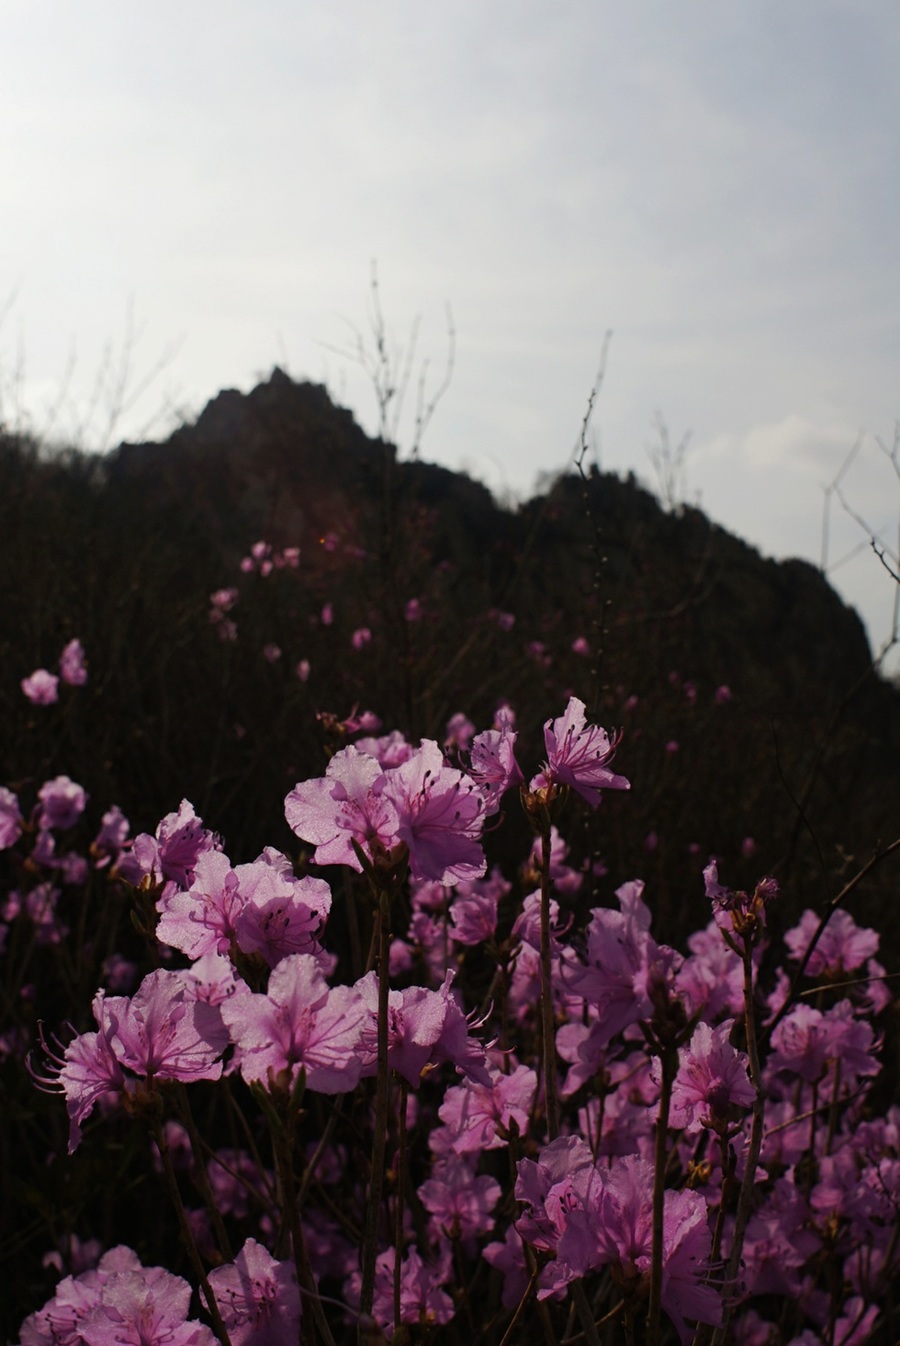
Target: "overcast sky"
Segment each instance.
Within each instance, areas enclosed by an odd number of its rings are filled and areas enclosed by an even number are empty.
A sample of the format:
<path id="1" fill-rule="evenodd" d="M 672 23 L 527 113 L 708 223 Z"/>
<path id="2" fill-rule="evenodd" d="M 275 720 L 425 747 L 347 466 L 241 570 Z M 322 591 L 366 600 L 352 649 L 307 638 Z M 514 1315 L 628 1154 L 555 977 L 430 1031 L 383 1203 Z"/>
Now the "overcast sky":
<path id="1" fill-rule="evenodd" d="M 682 496 L 770 555 L 821 558 L 824 491 L 863 436 L 841 483 L 848 505 L 896 551 L 900 480 L 887 456 L 900 410 L 900 80 L 900 13 L 895 0 L 571 0 L 551 6 L 544 0 L 160 0 L 141 6 L 109 0 L 0 0 L 0 309 L 1 415 L 104 443 L 124 353 L 130 357 L 129 389 L 115 435 L 168 431 L 173 413 L 196 414 L 221 387 L 250 388 L 276 364 L 323 383 L 374 432 L 376 400 L 363 372 L 336 352 L 367 330 L 371 263 L 376 260 L 386 324 L 401 348 L 419 315 L 418 353 L 435 388 L 446 356 L 448 303 L 457 339 L 453 382 L 424 438 L 423 457 L 472 472 L 499 493 L 529 494 L 539 474 L 561 469 L 571 458 L 608 330 L 613 334 L 590 442 L 603 468 L 635 472 L 652 484 L 657 413 L 676 447 L 689 431 Z M 876 646 L 890 634 L 895 585 L 834 493 L 827 558 L 833 583 L 863 612 Z M 397 433 L 402 447 L 413 440 L 414 387 Z"/>

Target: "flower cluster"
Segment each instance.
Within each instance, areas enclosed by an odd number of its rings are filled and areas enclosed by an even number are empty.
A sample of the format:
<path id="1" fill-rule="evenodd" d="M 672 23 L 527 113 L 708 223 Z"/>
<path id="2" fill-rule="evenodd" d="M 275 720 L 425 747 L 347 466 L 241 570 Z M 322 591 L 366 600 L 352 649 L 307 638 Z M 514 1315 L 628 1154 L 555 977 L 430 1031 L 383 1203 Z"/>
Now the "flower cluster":
<path id="1" fill-rule="evenodd" d="M 94 994 L 92 1029 L 44 1031 L 30 1068 L 38 1084 L 65 1097 L 71 1150 L 144 1123 L 193 1257 L 195 1308 L 188 1283 L 120 1246 L 59 1280 L 54 1297 L 22 1325 L 21 1346 L 210 1345 L 216 1336 L 241 1346 L 289 1346 L 302 1333 L 348 1341 L 361 1330 L 404 1341 L 411 1331 L 475 1331 L 475 1285 L 500 1338 L 535 1299 L 540 1320 L 593 1339 L 601 1319 L 628 1341 L 645 1331 L 659 1342 L 717 1339 L 791 1346 L 860 1342 L 875 1328 L 900 1265 L 900 1110 L 877 1116 L 869 1092 L 880 1071 L 881 1034 L 874 1019 L 890 1002 L 881 980 L 847 986 L 847 973 L 881 977 L 877 935 L 838 910 L 826 921 L 808 911 L 785 937 L 788 970 L 761 971 L 775 884 L 764 878 L 750 894 L 725 888 L 712 861 L 704 873 L 712 917 L 681 953 L 653 937 L 649 892 L 638 879 L 619 885 L 612 905 L 600 905 L 585 889 L 605 872 L 596 858 L 576 867 L 549 813 L 571 792 L 595 808 L 604 790 L 629 786 L 609 765 L 619 739 L 588 723 L 583 703 L 572 697 L 564 714 L 544 726 L 545 763 L 525 787 L 513 714 L 504 706 L 488 731 L 454 716 L 444 739 L 412 744 L 367 716 L 350 718 L 341 733 L 371 731 L 333 754 L 323 777 L 298 783 L 285 798 L 285 820 L 313 853 L 299 865 L 271 846 L 250 863 L 234 863 L 188 801 L 132 841 L 120 810 L 109 810 L 89 850 L 93 876 L 132 887 L 139 931 L 157 964 L 129 991 L 109 985 Z M 66 934 L 48 890 L 58 841 L 80 825 L 89 801 L 77 783 L 62 775 L 42 785 L 30 813 L 11 790 L 0 791 L 0 848 L 27 856 L 28 882 L 6 899 L 4 923 Z M 484 827 L 516 786 L 538 834 L 514 879 L 487 865 Z M 195 1122 L 190 1097 L 230 1099 L 205 1133 Z M 327 944 L 349 931 L 363 953 L 349 975 Z M 344 868 L 336 891 L 306 864 Z M 358 934 L 368 904 L 372 952 Z"/>

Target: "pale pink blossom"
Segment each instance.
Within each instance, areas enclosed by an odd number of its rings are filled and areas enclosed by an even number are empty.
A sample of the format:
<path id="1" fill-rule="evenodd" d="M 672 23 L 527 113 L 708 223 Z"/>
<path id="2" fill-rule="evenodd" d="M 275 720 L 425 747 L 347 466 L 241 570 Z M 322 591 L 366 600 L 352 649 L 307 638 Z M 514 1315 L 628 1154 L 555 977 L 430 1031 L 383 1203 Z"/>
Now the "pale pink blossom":
<path id="1" fill-rule="evenodd" d="M 46 706 L 58 702 L 58 693 L 59 677 L 40 667 L 30 675 L 21 681 L 21 688 L 24 694 L 32 704 Z"/>

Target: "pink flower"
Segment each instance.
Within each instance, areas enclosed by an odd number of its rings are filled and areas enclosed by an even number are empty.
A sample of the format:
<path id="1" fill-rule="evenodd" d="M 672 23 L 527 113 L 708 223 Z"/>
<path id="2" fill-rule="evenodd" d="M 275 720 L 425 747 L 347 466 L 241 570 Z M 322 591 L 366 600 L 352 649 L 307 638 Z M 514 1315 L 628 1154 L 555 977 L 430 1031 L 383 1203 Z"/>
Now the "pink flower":
<path id="1" fill-rule="evenodd" d="M 636 1289 L 649 1272 L 652 1243 L 653 1165 L 635 1155 L 613 1160 L 609 1168 L 596 1168 L 593 1184 L 586 1188 L 583 1203 L 568 1211 L 557 1247 L 557 1256 L 577 1276 L 604 1265 L 616 1268 L 616 1280 L 624 1288 Z M 683 1343 L 692 1337 L 685 1318 L 716 1325 L 721 1317 L 720 1293 L 703 1279 L 711 1248 L 706 1201 L 700 1193 L 684 1190 L 664 1193 L 662 1305 L 673 1322 Z"/>
<path id="2" fill-rule="evenodd" d="M 192 1290 L 186 1281 L 160 1268 L 113 1272 L 101 1287 L 98 1302 L 85 1319 L 80 1333 L 86 1346 L 214 1346 L 215 1339 L 210 1329 L 196 1320 L 187 1320 Z"/>
<path id="3" fill-rule="evenodd" d="M 169 1079 L 187 1082 L 218 1079 L 222 1072 L 221 1057 L 229 1040 L 218 1009 L 189 997 L 189 986 L 183 973 L 158 969 L 144 978 L 134 997 L 112 997 L 105 1001 L 103 1018 L 108 1025 L 109 1042 L 120 1064 L 135 1074 L 148 1078 Z"/>
<path id="4" fill-rule="evenodd" d="M 61 1057 L 50 1049 L 42 1036 L 41 1043 L 46 1058 L 48 1074 L 40 1075 L 30 1066 L 35 1083 L 45 1091 L 64 1092 L 70 1124 L 68 1151 L 71 1155 L 81 1142 L 81 1126 L 99 1100 L 111 1092 L 118 1093 L 126 1087 L 126 1080 L 112 1044 L 113 1028 L 107 1013 L 107 998 L 102 990 L 95 995 L 92 1008 L 99 1031 L 78 1035 L 70 1042 Z"/>
<path id="5" fill-rule="evenodd" d="M 397 835 L 409 848 L 411 873 L 414 879 L 436 879 L 446 884 L 480 877 L 486 871 L 486 861 L 480 842 L 485 813 L 484 800 L 475 782 L 458 770 L 445 766 L 440 747 L 432 740 L 425 740 L 405 763 L 387 773 L 383 796 L 393 805 L 398 818 Z"/>
<path id="6" fill-rule="evenodd" d="M 40 829 L 66 829 L 73 826 L 84 811 L 88 797 L 83 788 L 74 782 L 67 776 L 61 775 L 45 783 L 38 792 L 41 808 L 38 820 Z"/>
<path id="7" fill-rule="evenodd" d="M 84 651 L 81 641 L 76 638 L 72 640 L 64 647 L 60 659 L 60 676 L 65 683 L 74 686 L 80 686 L 86 684 L 88 675 L 84 660 Z"/>
<path id="8" fill-rule="evenodd" d="M 28 677 L 21 681 L 21 688 L 26 697 L 35 705 L 50 705 L 58 702 L 58 690 L 59 678 L 45 669 L 39 668 Z"/>
<path id="9" fill-rule="evenodd" d="M 210 595 L 210 602 L 213 608 L 218 610 L 220 614 L 228 612 L 237 603 L 239 596 L 239 592 L 237 588 L 233 587 L 218 589 Z"/>
<path id="10" fill-rule="evenodd" d="M 157 903 L 160 919 L 157 929 L 157 937 L 161 943 L 180 950 L 192 959 L 198 959 L 208 953 L 227 954 L 235 935 L 237 918 L 242 904 L 238 892 L 238 878 L 227 856 L 220 851 L 208 850 L 197 855 L 190 886 L 185 890 L 166 890 Z"/>
<path id="11" fill-rule="evenodd" d="M 448 751 L 455 748 L 464 753 L 469 749 L 475 730 L 475 726 L 463 712 L 456 712 L 447 723 L 445 731 L 444 748 Z"/>
<path id="12" fill-rule="evenodd" d="M 0 850 L 6 849 L 14 845 L 21 834 L 23 821 L 19 809 L 17 796 L 11 791 L 5 787 L 0 787 Z"/>
<path id="13" fill-rule="evenodd" d="M 249 1083 L 257 1080 L 272 1088 L 279 1076 L 292 1085 L 302 1069 L 309 1087 L 317 1092 L 334 1093 L 351 1091 L 358 1082 L 362 1066 L 358 1048 L 365 1010 L 356 990 L 341 985 L 330 990 L 313 955 L 295 954 L 283 959 L 271 973 L 266 994 L 254 994 L 240 986 L 234 995 L 219 1007 L 237 1050 L 237 1061 L 242 1077 Z"/>
<path id="14" fill-rule="evenodd" d="M 431 1177 L 418 1188 L 419 1198 L 432 1217 L 430 1224 L 435 1236 L 468 1239 L 490 1232 L 494 1226 L 490 1214 L 502 1195 L 500 1185 L 490 1176 L 474 1176 L 473 1165 L 466 1157 L 450 1154 L 436 1161 Z"/>
<path id="15" fill-rule="evenodd" d="M 244 953 L 259 953 L 271 968 L 289 954 L 301 953 L 322 954 L 317 938 L 331 908 L 331 891 L 323 880 L 307 876 L 297 880 L 287 857 L 269 847 L 260 858 L 251 864 L 238 866 L 236 872 L 240 904 L 235 920 L 235 932 L 238 946 Z"/>
<path id="16" fill-rule="evenodd" d="M 216 1346 L 211 1330 L 196 1320 L 186 1321 L 191 1295 L 189 1284 L 160 1267 L 143 1267 L 133 1250 L 120 1245 L 103 1255 L 97 1268 L 62 1278 L 52 1299 L 21 1325 L 22 1346 Z"/>
<path id="17" fill-rule="evenodd" d="M 292 830 L 301 838 L 316 845 L 314 859 L 317 864 L 346 864 L 360 872 L 362 867 L 353 847 L 354 840 L 371 859 L 379 851 L 390 851 L 397 842 L 398 817 L 396 809 L 385 794 L 386 778 L 377 760 L 352 745 L 335 754 L 328 764 L 325 777 L 298 783 L 285 799 L 285 817 Z"/>
<path id="18" fill-rule="evenodd" d="M 411 624 L 420 620 L 422 616 L 422 605 L 420 599 L 413 598 L 407 601 L 404 611 L 405 620 Z"/>
<path id="19" fill-rule="evenodd" d="M 309 679 L 311 668 L 310 661 L 306 659 L 301 659 L 296 666 L 296 675 L 301 683 L 306 683 Z"/>
<path id="20" fill-rule="evenodd" d="M 281 658 L 282 654 L 281 648 L 275 643 L 267 643 L 263 648 L 262 652 L 265 660 L 271 664 L 275 663 Z"/>
<path id="21" fill-rule="evenodd" d="M 503 1147 L 508 1141 L 510 1127 L 514 1121 L 521 1135 L 527 1131 L 529 1115 L 537 1086 L 537 1077 L 534 1070 L 519 1064 L 509 1075 L 490 1069 L 491 1086 L 468 1081 L 447 1090 L 438 1114 L 446 1128 L 432 1132 L 431 1147 L 437 1153 L 445 1153 L 451 1150 L 459 1154 Z"/>
<path id="22" fill-rule="evenodd" d="M 829 921 L 822 932 L 806 966 L 805 975 L 812 978 L 829 977 L 838 978 L 860 967 L 878 952 L 880 940 L 876 931 L 858 926 L 848 912 L 838 908 L 831 913 Z M 820 919 L 814 911 L 807 909 L 803 914 L 798 925 L 784 935 L 784 941 L 794 962 L 801 960 L 820 924 Z"/>
<path id="23" fill-rule="evenodd" d="M 743 1113 L 753 1105 L 755 1092 L 748 1075 L 749 1057 L 731 1046 L 729 1038 L 734 1020 L 726 1020 L 714 1029 L 704 1022 L 697 1023 L 689 1045 L 679 1050 L 679 1070 L 672 1089 L 670 1124 L 694 1132 L 705 1126 L 721 1131 L 729 1124 L 739 1120 Z"/>
<path id="24" fill-rule="evenodd" d="M 450 1278 L 449 1256 L 437 1265 L 427 1265 L 413 1245 L 401 1262 L 400 1281 L 400 1322 L 424 1327 L 449 1322 L 454 1313 L 453 1300 L 439 1285 Z M 394 1281 L 395 1248 L 389 1248 L 376 1258 L 373 1315 L 389 1341 L 393 1335 L 394 1307 L 393 1287 Z M 359 1273 L 355 1272 L 351 1275 L 349 1289 L 351 1298 L 359 1298 L 361 1279 Z"/>
<path id="25" fill-rule="evenodd" d="M 232 1264 L 215 1268 L 209 1274 L 209 1279 L 232 1346 L 296 1346 L 299 1336 L 301 1305 L 295 1270 L 291 1261 L 276 1261 L 266 1249 L 252 1238 L 248 1238 Z"/>
<path id="26" fill-rule="evenodd" d="M 571 648 L 573 652 L 582 657 L 588 657 L 590 654 L 590 647 L 588 641 L 584 636 L 580 636 L 573 641 Z"/>
<path id="27" fill-rule="evenodd" d="M 129 882 L 138 883 L 143 875 L 148 875 L 156 882 L 173 881 L 186 890 L 193 881 L 194 869 L 201 854 L 217 848 L 217 838 L 206 829 L 189 801 L 182 800 L 177 812 L 166 815 L 158 826 L 154 837 L 142 833 L 135 839 L 127 868 L 121 861 L 118 869 Z"/>
<path id="28" fill-rule="evenodd" d="M 594 807 L 600 803 L 600 789 L 629 789 L 630 785 L 626 778 L 616 775 L 606 768 L 619 743 L 615 735 L 611 741 L 604 729 L 585 723 L 585 705 L 578 699 L 571 696 L 565 714 L 554 721 L 547 721 L 544 728 L 547 762 L 542 772 L 530 782 L 531 791 L 557 785 L 567 785 L 573 788 Z"/>
<path id="29" fill-rule="evenodd" d="M 501 799 L 508 789 L 517 787 L 524 779 L 514 755 L 517 734 L 513 727 L 505 722 L 499 730 L 488 730 L 477 735 L 472 743 L 470 756 L 469 775 L 478 784 L 485 801 L 485 813 L 490 816 L 499 811 Z"/>
<path id="30" fill-rule="evenodd" d="M 658 945 L 649 932 L 651 914 L 642 899 L 643 884 L 638 880 L 618 888 L 616 895 L 622 909 L 618 912 L 604 908 L 593 908 L 587 930 L 586 966 L 572 965 L 566 974 L 567 986 L 597 1008 L 597 1016 L 605 1036 L 601 1045 L 605 1045 L 627 1026 L 651 1015 L 653 1008 L 651 996 L 655 983 L 668 978 L 679 958 L 670 948 Z"/>
<path id="31" fill-rule="evenodd" d="M 403 1076 L 413 1088 L 418 1088 L 424 1075 L 443 1062 L 452 1061 L 460 1072 L 486 1086 L 491 1086 L 491 1077 L 486 1068 L 484 1047 L 468 1035 L 466 1018 L 452 997 L 451 989 L 454 973 L 448 972 L 438 992 L 416 986 L 389 991 L 388 1030 L 388 1060 L 390 1068 Z M 375 1074 L 377 1066 L 377 1025 L 378 989 L 376 973 L 370 972 L 357 983 L 355 989 L 359 993 L 367 1012 L 360 1043 L 363 1076 Z"/>

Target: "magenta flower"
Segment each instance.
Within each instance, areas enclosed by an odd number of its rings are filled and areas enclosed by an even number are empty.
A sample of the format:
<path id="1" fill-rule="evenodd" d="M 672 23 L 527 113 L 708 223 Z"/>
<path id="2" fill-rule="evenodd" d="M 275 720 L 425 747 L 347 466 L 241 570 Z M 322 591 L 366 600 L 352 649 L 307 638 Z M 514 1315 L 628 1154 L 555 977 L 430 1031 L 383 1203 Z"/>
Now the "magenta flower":
<path id="1" fill-rule="evenodd" d="M 596 1168 L 594 1182 L 584 1189 L 583 1203 L 568 1211 L 565 1228 L 557 1243 L 557 1257 L 578 1276 L 607 1264 L 616 1269 L 616 1280 L 626 1290 L 636 1291 L 649 1274 L 652 1244 L 653 1165 L 635 1155 L 613 1160 L 609 1168 Z M 706 1201 L 700 1193 L 686 1190 L 665 1192 L 661 1305 L 671 1318 L 683 1343 L 693 1335 L 686 1325 L 685 1318 L 716 1325 L 721 1319 L 721 1299 L 718 1291 L 703 1280 L 711 1248 Z"/>
<path id="2" fill-rule="evenodd" d="M 528 1207 L 516 1221 L 516 1227 L 521 1237 L 529 1244 L 543 1251 L 555 1254 L 559 1237 L 566 1227 L 568 1214 L 574 1207 L 583 1205 L 587 1190 L 595 1175 L 595 1164 L 590 1148 L 580 1137 L 568 1136 L 555 1139 L 543 1148 L 537 1161 L 523 1159 L 518 1162 L 514 1197 Z"/>
<path id="3" fill-rule="evenodd" d="M 586 723 L 585 704 L 573 695 L 569 701 L 565 714 L 554 721 L 546 721 L 544 732 L 547 761 L 543 769 L 530 783 L 530 790 L 544 789 L 554 785 L 567 785 L 574 789 L 594 808 L 600 803 L 600 789 L 630 789 L 630 784 L 626 778 L 613 773 L 606 767 L 613 757 L 620 740 L 615 736 L 611 740 L 604 729 Z"/>
<path id="4" fill-rule="evenodd" d="M 794 1006 L 772 1033 L 772 1052 L 767 1063 L 769 1072 L 787 1071 L 812 1084 L 820 1081 L 835 1061 L 840 1061 L 840 1083 L 849 1092 L 858 1079 L 876 1075 L 880 1068 L 875 1053 L 876 1046 L 874 1033 L 869 1022 L 856 1018 L 851 1002 L 845 999 L 825 1012 L 803 1003 Z"/>
<path id="5" fill-rule="evenodd" d="M 714 1029 L 704 1022 L 698 1023 L 688 1046 L 679 1049 L 679 1070 L 672 1089 L 670 1124 L 692 1132 L 708 1127 L 720 1131 L 739 1119 L 754 1103 L 755 1091 L 748 1075 L 749 1057 L 731 1046 L 729 1039 L 734 1020 L 726 1020 Z"/>
<path id="6" fill-rule="evenodd" d="M 630 1024 L 650 1016 L 653 1008 L 651 993 L 659 980 L 668 980 L 679 959 L 671 949 L 658 945 L 649 932 L 651 913 L 640 897 L 644 886 L 639 880 L 619 887 L 616 894 L 620 904 L 620 913 L 604 908 L 593 908 L 587 932 L 586 966 L 570 965 L 566 972 L 566 981 L 569 988 L 597 1007 L 597 1016 L 605 1036 L 604 1045 Z"/>
<path id="7" fill-rule="evenodd" d="M 121 851 L 126 842 L 130 826 L 129 822 L 118 805 L 113 805 L 101 818 L 101 828 L 91 844 L 90 851 L 98 867 L 108 865 L 111 859 Z"/>
<path id="8" fill-rule="evenodd" d="M 302 1069 L 311 1090 L 327 1093 L 347 1092 L 357 1085 L 362 1066 L 358 1047 L 365 1011 L 357 991 L 344 985 L 329 989 L 314 956 L 296 953 L 282 960 L 270 975 L 267 994 L 253 994 L 240 983 L 234 995 L 219 1007 L 237 1050 L 236 1060 L 245 1081 L 274 1086 L 279 1077 L 293 1085 Z"/>
<path id="9" fill-rule="evenodd" d="M 232 1346 L 295 1346 L 299 1339 L 301 1304 L 294 1266 L 291 1262 L 277 1260 L 254 1239 L 248 1238 L 232 1264 L 215 1268 L 209 1274 L 209 1280 Z"/>
<path id="10" fill-rule="evenodd" d="M 74 638 L 64 647 L 60 659 L 60 674 L 62 681 L 73 686 L 81 686 L 87 683 L 88 677 L 87 669 L 85 665 L 84 649 L 80 640 Z"/>
<path id="11" fill-rule="evenodd" d="M 322 953 L 318 938 L 331 907 L 331 890 L 323 880 L 311 877 L 295 878 L 288 858 L 272 848 L 268 848 L 254 863 L 238 866 L 236 872 L 240 907 L 235 919 L 235 933 L 238 946 L 244 953 L 261 955 L 271 968 L 283 958 L 294 953 L 311 953 L 319 957 Z"/>
<path id="12" fill-rule="evenodd" d="M 58 702 L 58 690 L 59 678 L 45 669 L 40 668 L 20 682 L 23 693 L 32 704 L 46 706 Z"/>
<path id="13" fill-rule="evenodd" d="M 98 1031 L 78 1035 L 70 1042 L 61 1056 L 50 1049 L 42 1036 L 41 1043 L 47 1062 L 48 1075 L 40 1075 L 30 1066 L 35 1083 L 45 1091 L 64 1092 L 70 1124 L 68 1151 L 71 1155 L 81 1142 L 81 1126 L 99 1100 L 112 1092 L 117 1094 L 126 1087 L 126 1079 L 112 1044 L 112 1028 L 106 1009 L 106 994 L 101 990 L 95 995 L 92 1007 Z"/>
<path id="14" fill-rule="evenodd" d="M 485 813 L 484 799 L 475 782 L 458 770 L 446 766 L 438 743 L 425 739 L 418 750 L 399 767 L 387 773 L 383 796 L 393 805 L 398 818 L 397 835 L 409 848 L 411 874 L 414 879 L 434 879 L 446 884 L 478 878 L 486 871 L 486 861 L 480 842 Z"/>

